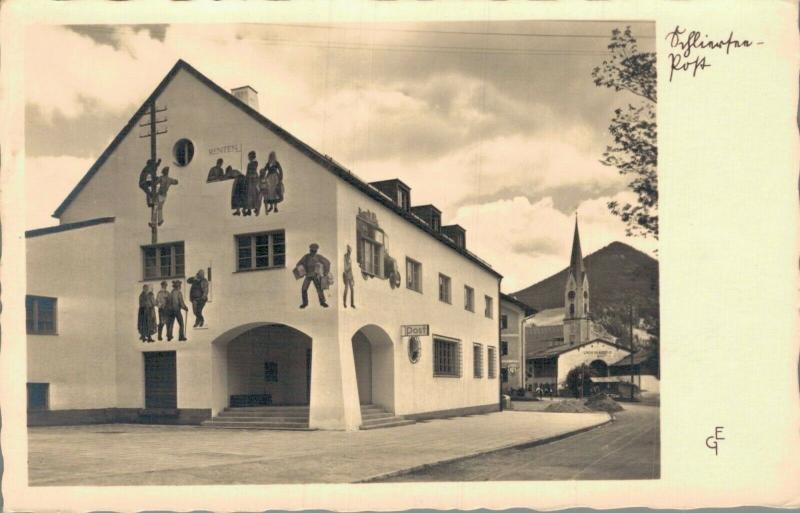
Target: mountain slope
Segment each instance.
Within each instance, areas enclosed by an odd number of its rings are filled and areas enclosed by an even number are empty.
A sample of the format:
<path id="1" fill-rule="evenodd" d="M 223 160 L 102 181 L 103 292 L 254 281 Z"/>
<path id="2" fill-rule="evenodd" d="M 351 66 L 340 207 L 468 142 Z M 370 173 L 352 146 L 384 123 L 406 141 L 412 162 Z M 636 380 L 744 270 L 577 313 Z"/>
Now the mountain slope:
<path id="1" fill-rule="evenodd" d="M 588 273 L 590 297 L 590 310 L 596 315 L 608 309 L 625 310 L 632 301 L 637 307 L 638 316 L 658 316 L 658 261 L 646 254 L 626 244 L 619 242 L 613 242 L 607 246 L 585 257 L 584 264 Z M 539 310 L 564 306 L 564 293 L 568 269 L 564 268 L 561 272 L 510 295 Z"/>

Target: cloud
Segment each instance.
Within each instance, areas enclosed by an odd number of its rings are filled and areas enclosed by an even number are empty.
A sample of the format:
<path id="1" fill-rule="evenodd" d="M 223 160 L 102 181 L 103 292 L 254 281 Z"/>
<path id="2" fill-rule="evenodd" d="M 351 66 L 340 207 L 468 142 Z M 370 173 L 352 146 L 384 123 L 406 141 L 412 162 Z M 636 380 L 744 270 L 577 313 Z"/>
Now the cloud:
<path id="1" fill-rule="evenodd" d="M 517 197 L 478 205 L 470 205 L 459 208 L 453 221 L 466 228 L 468 249 L 487 261 L 504 276 L 502 287 L 505 292 L 514 292 L 560 271 L 568 265 L 574 225 L 574 216 L 562 213 L 554 207 L 553 199 L 548 197 L 533 203 L 528 198 Z M 605 205 L 612 198 L 607 196 L 587 200 L 578 205 L 582 249 L 585 256 L 615 241 L 621 241 L 651 255 L 658 245 L 655 240 L 626 237 L 623 223 L 609 213 Z M 612 197 L 617 200 L 630 199 L 630 192 L 622 192 Z"/>
<path id="2" fill-rule="evenodd" d="M 54 157 L 27 157 L 25 161 L 25 201 L 26 228 L 30 229 L 55 225 L 59 222 L 50 216 L 74 187 L 94 163 L 94 159 L 64 156 Z"/>

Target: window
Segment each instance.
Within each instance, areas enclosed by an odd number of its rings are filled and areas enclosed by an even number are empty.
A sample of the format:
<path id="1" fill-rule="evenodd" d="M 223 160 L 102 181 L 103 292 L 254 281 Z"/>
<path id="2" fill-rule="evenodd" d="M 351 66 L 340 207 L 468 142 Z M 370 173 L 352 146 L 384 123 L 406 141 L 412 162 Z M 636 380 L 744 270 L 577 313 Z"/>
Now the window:
<path id="1" fill-rule="evenodd" d="M 451 303 L 451 281 L 449 277 L 440 273 L 439 276 L 439 300 L 446 303 Z"/>
<path id="2" fill-rule="evenodd" d="M 507 329 L 508 327 L 508 318 L 506 314 L 502 314 L 500 320 L 501 329 Z"/>
<path id="3" fill-rule="evenodd" d="M 483 365 L 482 360 L 482 345 L 475 343 L 473 346 L 473 372 L 474 378 L 481 378 L 483 374 L 482 369 Z"/>
<path id="4" fill-rule="evenodd" d="M 501 379 L 503 383 L 507 383 L 508 381 L 508 369 L 506 368 L 502 368 L 501 371 Z"/>
<path id="5" fill-rule="evenodd" d="M 401 187 L 398 187 L 398 205 L 405 210 L 410 210 L 410 197 L 409 192 Z"/>
<path id="6" fill-rule="evenodd" d="M 44 410 L 49 410 L 49 383 L 27 383 L 27 411 Z"/>
<path id="7" fill-rule="evenodd" d="M 237 257 L 237 271 L 245 271 L 262 269 L 281 268 L 285 266 L 285 231 L 279 231 L 240 235 L 236 235 Z"/>
<path id="8" fill-rule="evenodd" d="M 508 342 L 506 341 L 501 341 L 501 356 L 507 356 L 508 354 Z"/>
<path id="9" fill-rule="evenodd" d="M 176 142 L 173 148 L 173 153 L 176 164 L 181 167 L 188 165 L 192 160 L 194 153 L 194 144 L 189 140 L 184 138 Z"/>
<path id="10" fill-rule="evenodd" d="M 488 296 L 485 296 L 485 316 L 488 318 L 493 318 L 493 298 Z"/>
<path id="11" fill-rule="evenodd" d="M 488 376 L 491 380 L 497 377 L 496 370 L 496 348 L 492 346 L 488 346 L 488 357 L 487 361 L 488 367 Z"/>
<path id="12" fill-rule="evenodd" d="M 407 287 L 409 289 L 422 293 L 422 271 L 421 264 L 409 258 L 406 258 L 406 265 Z"/>
<path id="13" fill-rule="evenodd" d="M 431 227 L 435 232 L 439 232 L 441 227 L 441 221 L 440 216 L 434 213 L 431 217 Z"/>
<path id="14" fill-rule="evenodd" d="M 369 275 L 382 278 L 384 277 L 384 270 L 385 234 L 377 225 L 364 219 L 364 217 L 357 217 L 357 260 L 363 272 Z"/>
<path id="15" fill-rule="evenodd" d="M 470 287 L 465 285 L 464 292 L 465 309 L 469 311 L 474 312 L 474 290 Z"/>
<path id="16" fill-rule="evenodd" d="M 184 242 L 178 242 L 176 243 L 170 243 L 146 246 L 142 246 L 142 250 L 144 265 L 144 280 L 175 278 L 184 276 Z"/>
<path id="17" fill-rule="evenodd" d="M 434 337 L 433 341 L 434 349 L 434 356 L 433 361 L 434 369 L 433 376 L 444 377 L 461 377 L 461 367 L 460 342 L 458 341 Z"/>
<path id="18" fill-rule="evenodd" d="M 34 334 L 57 334 L 57 298 L 27 295 L 26 298 L 26 323 L 27 333 Z"/>
<path id="19" fill-rule="evenodd" d="M 269 361 L 264 363 L 264 376 L 265 382 L 278 382 L 278 363 Z"/>

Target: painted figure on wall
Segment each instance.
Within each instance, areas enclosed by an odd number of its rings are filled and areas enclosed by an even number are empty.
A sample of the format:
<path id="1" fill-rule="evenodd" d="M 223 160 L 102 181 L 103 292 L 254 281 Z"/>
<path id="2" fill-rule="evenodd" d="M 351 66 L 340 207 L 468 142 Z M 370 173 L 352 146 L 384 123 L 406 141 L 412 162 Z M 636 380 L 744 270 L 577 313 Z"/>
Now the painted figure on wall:
<path id="1" fill-rule="evenodd" d="M 388 281 L 392 289 L 398 288 L 401 284 L 401 277 L 399 267 L 396 261 L 388 252 L 388 236 L 379 225 L 376 214 L 368 210 L 363 210 L 359 208 L 356 220 L 357 261 L 364 279 L 377 278 Z"/>
<path id="2" fill-rule="evenodd" d="M 190 301 L 192 305 L 195 318 L 194 328 L 201 327 L 204 325 L 203 309 L 208 300 L 209 284 L 202 269 L 197 272 L 195 276 L 187 279 L 187 282 L 191 285 L 189 295 Z"/>
<path id="3" fill-rule="evenodd" d="M 223 158 L 218 158 L 215 165 L 209 171 L 207 179 L 207 182 L 212 182 L 225 180 L 225 172 L 222 166 L 223 164 Z"/>
<path id="4" fill-rule="evenodd" d="M 283 201 L 284 196 L 283 171 L 274 151 L 269 154 L 267 165 L 260 171 L 261 185 L 261 196 L 263 200 L 265 209 L 265 215 L 272 211 L 278 212 L 278 204 Z"/>
<path id="5" fill-rule="evenodd" d="M 231 209 L 234 210 L 233 215 L 238 216 L 242 214 L 242 210 L 246 207 L 246 180 L 243 174 L 239 170 L 233 169 L 230 165 L 226 167 L 225 174 L 225 178 L 228 179 L 233 180 L 231 191 Z"/>
<path id="6" fill-rule="evenodd" d="M 246 205 L 243 211 L 243 216 L 250 216 L 254 210 L 256 215 L 259 215 L 260 209 L 260 192 L 259 183 L 258 164 L 255 151 L 248 152 L 248 161 L 245 178 L 246 178 Z"/>
<path id="7" fill-rule="evenodd" d="M 352 308 L 356 308 L 354 302 L 354 280 L 352 268 L 351 256 L 352 250 L 350 245 L 347 245 L 344 257 L 344 263 L 343 280 L 344 284 L 343 301 L 344 308 L 347 308 L 348 289 L 350 293 L 350 304 Z"/>
<path id="8" fill-rule="evenodd" d="M 330 263 L 328 259 L 318 253 L 319 245 L 313 242 L 309 247 L 309 252 L 301 258 L 295 266 L 294 273 L 296 279 L 304 278 L 301 293 L 302 302 L 300 308 L 306 308 L 308 305 L 308 289 L 311 283 L 313 283 L 317 292 L 321 307 L 328 307 L 323 290 L 323 279 L 329 280 L 330 267 Z"/>
<path id="9" fill-rule="evenodd" d="M 148 207 L 152 207 L 154 203 L 157 178 L 157 169 L 161 162 L 161 158 L 154 162 L 152 159 L 148 159 L 146 164 L 140 173 L 139 180 L 139 188 L 145 193 L 147 205 Z"/>
<path id="10" fill-rule="evenodd" d="M 166 201 L 169 188 L 173 185 L 177 185 L 179 181 L 169 176 L 169 167 L 165 166 L 162 170 L 162 175 L 157 179 L 156 202 L 156 207 L 155 220 L 158 226 L 163 225 L 163 208 Z M 149 226 L 153 227 L 152 221 Z"/>
<path id="11" fill-rule="evenodd" d="M 139 297 L 139 301 L 138 318 L 137 322 L 139 335 L 140 340 L 144 342 L 154 342 L 152 335 L 156 333 L 155 300 L 153 293 L 148 285 L 144 285 Z"/>
<path id="12" fill-rule="evenodd" d="M 188 314 L 188 308 L 184 301 L 181 289 L 181 280 L 173 280 L 173 289 L 170 293 L 168 303 L 167 341 L 171 341 L 173 337 L 173 327 L 176 320 L 179 326 L 179 341 L 186 341 L 184 319 L 182 314 L 185 310 Z"/>
<path id="13" fill-rule="evenodd" d="M 162 340 L 162 332 L 164 327 L 168 321 L 168 306 L 170 294 L 167 281 L 160 282 L 161 288 L 156 296 L 156 305 L 158 312 L 158 340 Z"/>

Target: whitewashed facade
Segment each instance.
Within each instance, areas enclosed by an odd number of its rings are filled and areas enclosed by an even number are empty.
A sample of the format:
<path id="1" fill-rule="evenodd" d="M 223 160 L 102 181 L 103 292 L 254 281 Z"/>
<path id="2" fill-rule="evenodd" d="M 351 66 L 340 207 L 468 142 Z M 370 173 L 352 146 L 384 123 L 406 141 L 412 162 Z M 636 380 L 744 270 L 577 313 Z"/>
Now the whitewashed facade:
<path id="1" fill-rule="evenodd" d="M 56 212 L 61 226 L 28 232 L 28 296 L 55 300 L 54 332 L 28 327 L 28 380 L 38 398 L 29 416 L 29 423 L 128 421 L 199 423 L 230 407 L 233 398 L 263 398 L 273 405 L 308 406 L 309 428 L 354 430 L 362 426 L 362 404 L 374 404 L 395 415 L 415 418 L 497 410 L 499 406 L 499 357 L 490 362 L 489 349 L 499 355 L 499 274 L 466 250 L 461 227 L 441 227 L 440 218 L 423 220 L 430 209 L 414 210 L 408 198 L 393 198 L 360 180 L 334 161 L 312 149 L 180 60 Z M 161 281 L 181 280 L 184 298 L 189 305 L 189 278 L 202 268 L 209 277 L 208 302 L 204 309 L 205 327 L 193 328 L 191 305 L 186 320 L 188 341 L 141 342 L 137 330 L 138 297 L 145 283 L 157 292 Z M 144 253 L 151 246 L 150 211 L 138 186 L 139 173 L 150 154 L 150 139 L 140 137 L 149 101 L 165 110 L 167 133 L 157 136 L 158 155 L 178 182 L 169 189 L 157 240 L 173 263 L 164 276 L 157 264 L 155 276 L 145 277 Z M 232 179 L 207 183 L 207 174 L 218 158 L 245 174 L 248 151 L 255 151 L 260 169 L 274 150 L 283 170 L 284 199 L 270 215 L 234 216 L 231 206 Z M 332 283 L 325 292 L 328 309 L 318 303 L 313 283 L 309 289 L 309 307 L 299 309 L 301 280 L 292 275 L 296 262 L 307 253 L 312 242 L 330 262 Z M 268 242 L 266 268 L 242 269 L 241 236 L 280 234 Z M 344 253 L 350 245 L 356 308 L 342 304 Z M 428 334 L 413 340 L 400 334 L 403 325 L 428 325 Z M 192 157 L 182 166 L 175 149 L 185 140 L 191 141 Z M 366 250 L 375 260 L 358 248 L 365 233 L 382 239 Z M 475 357 L 488 372 L 474 377 Z M 467 289 L 473 290 L 471 311 L 466 299 Z M 147 358 L 155 362 L 146 377 Z M 483 346 L 479 356 L 473 351 L 474 343 Z M 158 372 L 169 374 L 159 382 Z"/>

